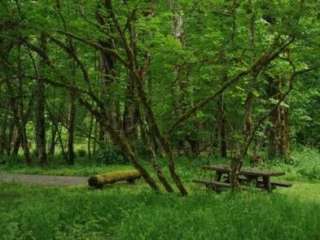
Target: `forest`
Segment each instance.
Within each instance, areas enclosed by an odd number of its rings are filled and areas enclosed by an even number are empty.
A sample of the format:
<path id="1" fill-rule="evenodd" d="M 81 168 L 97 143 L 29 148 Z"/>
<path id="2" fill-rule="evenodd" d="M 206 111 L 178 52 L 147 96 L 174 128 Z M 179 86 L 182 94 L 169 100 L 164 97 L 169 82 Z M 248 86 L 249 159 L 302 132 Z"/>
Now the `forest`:
<path id="1" fill-rule="evenodd" d="M 320 58 L 320 2 L 315 0 L 92 0 L 0 0 L 0 239 L 202 239 L 320 239 L 320 112 Z"/>

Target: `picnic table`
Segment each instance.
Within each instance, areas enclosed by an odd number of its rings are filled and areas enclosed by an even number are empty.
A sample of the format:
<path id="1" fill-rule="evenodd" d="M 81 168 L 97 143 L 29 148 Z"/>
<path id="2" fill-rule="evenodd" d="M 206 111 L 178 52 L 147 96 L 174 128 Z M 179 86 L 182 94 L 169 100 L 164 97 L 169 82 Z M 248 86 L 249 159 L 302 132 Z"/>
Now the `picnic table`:
<path id="1" fill-rule="evenodd" d="M 271 180 L 272 177 L 276 177 L 285 175 L 284 172 L 277 171 L 265 170 L 254 168 L 241 168 L 239 175 L 239 183 L 244 186 L 253 185 L 258 188 L 261 188 L 270 192 L 277 187 L 289 187 L 293 185 L 289 183 L 275 181 Z M 231 173 L 231 169 L 229 165 L 207 165 L 202 167 L 202 169 L 208 171 L 212 171 L 216 173 L 214 178 L 211 180 L 194 180 L 194 182 L 204 184 L 208 187 L 218 192 L 222 188 L 226 188 L 231 187 L 230 178 Z"/>

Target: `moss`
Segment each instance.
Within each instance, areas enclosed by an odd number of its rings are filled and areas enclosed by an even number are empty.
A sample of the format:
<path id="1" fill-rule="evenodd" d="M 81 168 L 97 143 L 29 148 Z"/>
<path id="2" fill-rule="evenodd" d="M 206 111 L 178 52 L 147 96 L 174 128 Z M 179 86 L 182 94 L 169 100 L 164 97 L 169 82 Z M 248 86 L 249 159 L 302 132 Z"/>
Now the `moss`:
<path id="1" fill-rule="evenodd" d="M 90 186 L 100 188 L 107 184 L 112 184 L 119 181 L 126 181 L 131 183 L 135 180 L 141 177 L 141 175 L 138 171 L 134 170 L 129 170 L 127 171 L 116 171 L 108 173 L 98 175 L 90 177 L 88 180 L 89 187 Z"/>

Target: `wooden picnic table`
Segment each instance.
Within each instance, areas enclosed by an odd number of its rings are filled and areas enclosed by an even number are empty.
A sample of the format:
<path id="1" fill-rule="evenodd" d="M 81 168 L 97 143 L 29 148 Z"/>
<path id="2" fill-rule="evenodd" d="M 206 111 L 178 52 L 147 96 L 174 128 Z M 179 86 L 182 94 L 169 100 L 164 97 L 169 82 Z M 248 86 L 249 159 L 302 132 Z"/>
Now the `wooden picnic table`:
<path id="1" fill-rule="evenodd" d="M 241 168 L 239 175 L 239 182 L 242 184 L 250 184 L 254 183 L 256 187 L 262 188 L 270 192 L 272 191 L 272 189 L 278 186 L 283 187 L 289 187 L 292 185 L 289 183 L 271 181 L 271 177 L 283 176 L 286 173 L 277 171 L 265 170 L 254 168 Z M 208 171 L 215 171 L 216 173 L 215 178 L 210 181 L 196 180 L 193 182 L 201 183 L 205 184 L 208 188 L 209 185 L 212 189 L 217 191 L 221 187 L 231 187 L 230 178 L 231 170 L 230 166 L 226 165 L 206 165 L 201 168 Z"/>

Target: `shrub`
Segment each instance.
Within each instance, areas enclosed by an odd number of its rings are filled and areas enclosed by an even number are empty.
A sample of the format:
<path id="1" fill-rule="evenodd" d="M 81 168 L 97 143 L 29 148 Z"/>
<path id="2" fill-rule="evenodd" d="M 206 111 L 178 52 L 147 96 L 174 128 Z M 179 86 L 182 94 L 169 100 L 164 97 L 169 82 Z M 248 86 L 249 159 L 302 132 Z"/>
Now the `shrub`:
<path id="1" fill-rule="evenodd" d="M 95 161 L 99 164 L 124 164 L 129 162 L 129 161 L 125 155 L 116 147 L 111 145 L 106 145 L 106 146 L 97 151 L 97 152 L 94 157 Z"/>
<path id="2" fill-rule="evenodd" d="M 320 156 L 318 151 L 313 149 L 304 148 L 303 150 L 294 153 L 293 156 L 294 160 L 297 170 L 298 173 L 305 177 L 309 179 L 320 179 Z"/>
<path id="3" fill-rule="evenodd" d="M 0 163 L 7 166 L 14 166 L 24 163 L 24 162 L 21 156 L 18 155 L 14 156 L 16 155 L 9 156 L 5 155 L 1 155 L 0 158 Z"/>
<path id="4" fill-rule="evenodd" d="M 82 149 L 79 149 L 77 152 L 77 156 L 80 157 L 85 157 L 87 153 L 86 150 Z"/>

